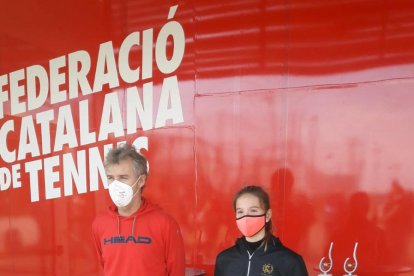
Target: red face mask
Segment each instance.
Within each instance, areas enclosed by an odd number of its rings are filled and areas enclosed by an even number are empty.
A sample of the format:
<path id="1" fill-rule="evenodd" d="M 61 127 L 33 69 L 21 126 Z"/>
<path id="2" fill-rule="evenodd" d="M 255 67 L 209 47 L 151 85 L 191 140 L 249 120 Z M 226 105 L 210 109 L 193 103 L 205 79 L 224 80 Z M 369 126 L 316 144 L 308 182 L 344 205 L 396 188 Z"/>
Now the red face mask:
<path id="1" fill-rule="evenodd" d="M 255 235 L 265 227 L 266 220 L 265 215 L 265 214 L 256 216 L 250 215 L 246 215 L 237 219 L 236 220 L 237 225 L 241 233 L 246 237 L 251 237 Z"/>

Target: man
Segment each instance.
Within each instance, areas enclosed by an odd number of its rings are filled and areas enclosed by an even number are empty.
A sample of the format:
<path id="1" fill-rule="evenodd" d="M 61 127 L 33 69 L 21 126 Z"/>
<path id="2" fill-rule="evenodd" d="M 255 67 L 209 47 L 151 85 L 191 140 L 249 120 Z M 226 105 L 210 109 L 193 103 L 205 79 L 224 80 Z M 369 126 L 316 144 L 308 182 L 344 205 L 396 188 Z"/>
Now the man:
<path id="1" fill-rule="evenodd" d="M 183 242 L 179 227 L 175 220 L 162 210 L 151 203 L 142 196 L 142 191 L 145 185 L 147 177 L 147 159 L 137 152 L 133 145 L 123 144 L 119 147 L 109 151 L 105 160 L 105 168 L 108 181 L 109 194 L 114 204 L 109 208 L 108 212 L 95 218 L 92 229 L 98 255 L 105 275 L 110 276 L 115 275 L 125 276 L 129 275 L 156 276 L 183 276 L 185 272 L 185 263 Z"/>

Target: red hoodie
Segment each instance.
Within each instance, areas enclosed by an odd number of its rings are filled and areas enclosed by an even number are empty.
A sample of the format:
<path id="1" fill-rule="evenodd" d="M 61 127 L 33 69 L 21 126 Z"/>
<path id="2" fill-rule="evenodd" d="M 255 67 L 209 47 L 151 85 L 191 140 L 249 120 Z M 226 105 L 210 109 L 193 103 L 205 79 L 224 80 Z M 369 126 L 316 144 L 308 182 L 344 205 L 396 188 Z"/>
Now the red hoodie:
<path id="1" fill-rule="evenodd" d="M 185 273 L 185 262 L 183 241 L 179 227 L 175 220 L 158 207 L 152 204 L 143 198 L 141 205 L 137 212 L 128 217 L 119 216 L 116 206 L 111 206 L 107 213 L 101 215 L 95 218 L 92 227 L 93 234 L 99 258 L 106 276 L 128 276 L 132 275 L 147 276 L 183 276 Z"/>

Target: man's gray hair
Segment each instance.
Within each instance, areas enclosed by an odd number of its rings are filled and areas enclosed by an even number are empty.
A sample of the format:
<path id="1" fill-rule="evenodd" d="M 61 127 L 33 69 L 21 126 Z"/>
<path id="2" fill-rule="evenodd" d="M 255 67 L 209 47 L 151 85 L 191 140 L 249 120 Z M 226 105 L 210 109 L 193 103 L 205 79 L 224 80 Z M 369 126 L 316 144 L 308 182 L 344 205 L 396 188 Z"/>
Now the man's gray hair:
<path id="1" fill-rule="evenodd" d="M 115 148 L 111 149 L 106 155 L 104 164 L 105 168 L 111 165 L 118 164 L 124 160 L 131 159 L 133 162 L 133 168 L 137 175 L 138 176 L 143 174 L 147 176 L 148 169 L 147 166 L 147 160 L 144 156 L 139 153 L 134 145 L 124 143 Z"/>

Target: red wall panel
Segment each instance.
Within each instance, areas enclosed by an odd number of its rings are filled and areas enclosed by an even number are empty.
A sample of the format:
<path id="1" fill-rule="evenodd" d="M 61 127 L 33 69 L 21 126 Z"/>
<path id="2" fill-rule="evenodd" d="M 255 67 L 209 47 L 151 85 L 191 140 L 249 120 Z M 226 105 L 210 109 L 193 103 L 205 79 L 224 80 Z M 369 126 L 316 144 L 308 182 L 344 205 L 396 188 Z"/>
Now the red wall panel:
<path id="1" fill-rule="evenodd" d="M 204 269 L 207 275 L 212 275 L 216 255 L 239 237 L 231 204 L 233 194 L 246 183 L 263 185 L 271 195 L 275 231 L 285 244 L 304 256 L 310 275 L 317 275 L 319 260 L 326 255 L 333 240 L 334 275 L 342 275 L 344 258 L 350 257 L 357 241 L 358 275 L 413 275 L 414 257 L 413 175 L 410 162 L 414 152 L 412 97 L 414 64 L 414 5 L 409 1 L 195 1 L 79 1 L 18 3 L 10 1 L 2 4 L 0 12 L 0 148 L 0 275 L 100 275 L 90 232 L 92 220 L 96 214 L 105 210 L 110 201 L 99 170 L 104 152 L 118 142 L 139 140 L 150 163 L 150 175 L 145 194 L 175 217 L 181 226 L 185 242 L 187 267 Z M 111 42 L 117 71 L 92 93 L 87 93 L 85 86 L 79 86 L 79 95 L 69 98 L 71 54 L 82 50 L 84 55 L 77 69 L 90 63 L 86 79 L 93 91 L 103 56 L 102 44 Z M 160 30 L 169 22 L 176 20 L 184 30 L 184 55 L 177 68 L 171 72 L 162 72 L 156 52 Z M 29 109 L 29 90 L 39 92 L 43 83 L 28 84 L 30 68 L 39 64 L 47 74 L 57 66 L 56 57 L 64 60 L 55 77 L 47 75 L 47 92 L 57 82 L 55 89 L 67 99 L 55 103 L 50 93 L 40 107 Z M 126 36 L 138 31 L 141 41 L 129 53 L 128 64 L 131 70 L 141 67 L 140 78 L 128 83 L 119 70 L 118 58 Z M 142 101 L 152 99 L 150 126 L 140 123 L 130 129 L 127 125 L 136 114 L 129 107 L 128 92 L 136 88 Z M 167 60 L 173 59 L 176 45 L 171 35 L 164 46 Z M 162 104 L 163 86 L 175 90 L 174 78 L 179 92 Z M 179 4 L 173 19 L 167 19 L 170 7 Z M 146 77 L 141 74 L 152 63 L 151 75 Z M 156 124 L 164 115 L 168 119 L 161 128 Z M 143 32 L 153 31 L 153 39 L 143 38 Z M 144 84 L 153 87 L 144 97 Z M 143 53 L 144 43 L 150 43 L 149 52 Z M 101 77 L 105 77 L 111 68 L 105 67 Z M 169 113 L 173 109 L 183 117 Z M 164 83 L 166 79 L 174 83 L 169 86 Z M 144 57 L 153 62 L 144 64 Z M 110 52 L 104 61 L 110 62 Z M 106 120 L 103 115 L 112 111 Z"/>

